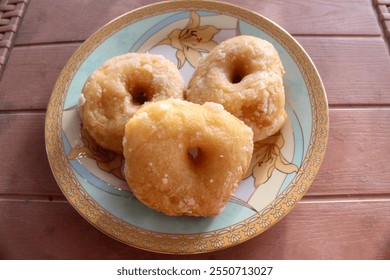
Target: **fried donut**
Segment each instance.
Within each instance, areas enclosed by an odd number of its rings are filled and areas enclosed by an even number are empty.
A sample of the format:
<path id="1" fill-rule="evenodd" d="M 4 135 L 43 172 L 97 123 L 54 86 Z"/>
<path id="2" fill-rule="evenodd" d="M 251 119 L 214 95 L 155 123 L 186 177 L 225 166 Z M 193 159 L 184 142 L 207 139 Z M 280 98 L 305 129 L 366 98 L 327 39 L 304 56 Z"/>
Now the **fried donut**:
<path id="1" fill-rule="evenodd" d="M 107 61 L 88 78 L 82 90 L 80 101 L 80 109 L 83 125 L 84 127 L 97 143 L 104 148 L 120 153 L 123 151 L 122 143 L 124 134 L 124 129 L 127 122 L 133 115 L 145 102 L 162 100 L 170 97 L 183 98 L 183 94 L 185 87 L 185 82 L 176 66 L 163 56 L 144 53 L 129 53 L 112 58 Z"/>
<path id="2" fill-rule="evenodd" d="M 238 185 L 249 166 L 253 149 L 253 132 L 240 120 L 224 110 L 220 104 L 208 103 L 201 105 L 171 98 L 167 100 L 147 104 L 140 109 L 126 125 L 123 143 L 124 149 L 125 164 L 124 173 L 129 186 L 137 198 L 146 205 L 156 210 L 172 216 L 188 215 L 193 216 L 212 216 L 220 213 Z"/>
<path id="3" fill-rule="evenodd" d="M 186 100 L 201 104 L 208 102 L 214 102 L 222 104 L 226 110 L 242 120 L 254 131 L 254 142 L 267 138 L 277 132 L 283 125 L 287 117 L 284 107 L 285 103 L 285 95 L 282 77 L 284 73 L 284 69 L 278 54 L 276 50 L 271 43 L 256 37 L 242 35 L 226 40 L 211 50 L 207 56 L 201 59 L 189 83 L 186 94 Z"/>

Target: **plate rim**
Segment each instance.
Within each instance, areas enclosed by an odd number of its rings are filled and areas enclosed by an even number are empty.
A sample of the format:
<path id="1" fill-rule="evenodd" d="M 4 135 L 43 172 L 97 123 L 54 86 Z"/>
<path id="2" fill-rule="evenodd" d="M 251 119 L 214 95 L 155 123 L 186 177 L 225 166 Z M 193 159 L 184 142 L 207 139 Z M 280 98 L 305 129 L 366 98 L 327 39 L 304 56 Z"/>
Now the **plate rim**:
<path id="1" fill-rule="evenodd" d="M 45 123 L 45 145 L 50 167 L 57 183 L 66 198 L 79 214 L 96 228 L 111 237 L 123 243 L 143 250 L 161 253 L 180 254 L 192 254 L 210 252 L 238 245 L 262 233 L 273 226 L 287 215 L 305 194 L 314 180 L 319 170 L 324 157 L 328 140 L 329 128 L 329 116 L 328 103 L 325 89 L 319 74 L 312 60 L 303 48 L 287 31 L 271 20 L 262 15 L 236 5 L 214 1 L 191 0 L 189 1 L 167 1 L 151 4 L 128 12 L 112 20 L 93 33 L 72 55 L 62 70 L 54 86 L 47 108 Z M 96 47 L 114 33 L 131 24 L 149 17 L 165 12 L 197 10 L 208 11 L 231 16 L 249 23 L 263 31 L 279 42 L 292 58 L 300 70 L 308 90 L 312 112 L 312 129 L 308 149 L 297 173 L 287 188 L 278 196 L 276 200 L 260 212 L 236 224 L 221 229 L 198 233 L 180 234 L 162 233 L 141 228 L 130 224 L 111 214 L 96 202 L 83 188 L 75 176 L 63 150 L 62 135 L 62 114 L 67 90 L 77 71 L 84 61 L 93 51 Z"/>

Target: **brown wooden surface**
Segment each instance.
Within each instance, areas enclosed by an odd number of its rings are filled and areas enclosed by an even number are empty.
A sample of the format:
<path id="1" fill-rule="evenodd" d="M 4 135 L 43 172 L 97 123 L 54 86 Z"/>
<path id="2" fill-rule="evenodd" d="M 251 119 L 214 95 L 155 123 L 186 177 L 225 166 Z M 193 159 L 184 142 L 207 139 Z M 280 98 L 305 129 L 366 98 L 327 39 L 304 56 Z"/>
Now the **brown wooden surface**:
<path id="1" fill-rule="evenodd" d="M 2 215 L 2 223 L 6 223 L 8 227 L 0 227 L 0 258 L 23 259 L 139 259 L 313 259 L 390 259 L 389 249 L 390 243 L 388 235 L 383 234 L 388 231 L 390 215 L 389 206 L 390 200 L 363 202 L 302 202 L 284 219 L 264 233 L 238 246 L 211 253 L 187 256 L 173 255 L 166 255 L 148 252 L 130 247 L 108 237 L 96 229 L 86 221 L 66 202 L 24 201 L 9 200 L 0 202 L 0 211 Z"/>
<path id="2" fill-rule="evenodd" d="M 390 58 L 382 38 L 378 36 L 373 38 L 359 37 L 348 38 L 330 37 L 308 37 L 296 36 L 296 38 L 310 55 L 321 74 L 327 93 L 330 105 L 369 104 L 390 104 L 390 96 L 389 92 L 390 84 Z M 25 46 L 15 47 L 12 53 L 0 84 L 0 110 L 33 109 L 45 109 L 55 82 L 63 66 L 81 43 L 57 43 L 59 44 Z M 15 84 L 14 80 L 17 75 L 24 82 Z M 369 68 L 371 75 L 366 75 Z M 31 91 L 35 93 L 32 97 Z M 372 51 L 373 47 L 376 51 Z"/>
<path id="3" fill-rule="evenodd" d="M 276 22 L 294 35 L 298 34 L 313 35 L 335 35 L 380 35 L 380 28 L 370 0 L 342 0 L 338 1 L 318 0 L 314 3 L 304 0 L 296 0 L 292 1 L 276 0 L 250 1 L 227 0 L 226 2 L 244 7 L 261 14 Z M 33 0 L 30 4 L 16 43 L 24 45 L 29 44 L 63 42 L 83 41 L 104 24 L 118 16 L 140 6 L 157 2 L 152 0 L 139 0 L 135 1 L 121 0 L 110 1 L 102 0 L 85 0 L 80 3 L 76 0 L 51 2 L 48 6 L 48 0 Z M 56 14 L 52 11 L 62 11 Z"/>
<path id="4" fill-rule="evenodd" d="M 217 252 L 192 256 L 163 255 L 132 248 L 109 237 L 93 227 L 73 209 L 62 194 L 50 170 L 45 150 L 44 139 L 45 110 L 55 82 L 63 66 L 80 44 L 105 23 L 126 12 L 156 1 L 129 1 L 125 0 L 109 1 L 65 1 L 31 0 L 21 26 L 0 83 L 0 143 L 1 147 L 0 178 L 0 259 L 252 259 L 390 259 L 390 60 L 389 51 L 376 6 L 370 0 L 316 1 L 249 0 L 241 1 L 227 1 L 260 13 L 275 21 L 294 35 L 312 58 L 324 82 L 330 106 L 330 132 L 327 152 L 319 174 L 304 198 L 283 220 L 264 233 L 240 245 Z"/>

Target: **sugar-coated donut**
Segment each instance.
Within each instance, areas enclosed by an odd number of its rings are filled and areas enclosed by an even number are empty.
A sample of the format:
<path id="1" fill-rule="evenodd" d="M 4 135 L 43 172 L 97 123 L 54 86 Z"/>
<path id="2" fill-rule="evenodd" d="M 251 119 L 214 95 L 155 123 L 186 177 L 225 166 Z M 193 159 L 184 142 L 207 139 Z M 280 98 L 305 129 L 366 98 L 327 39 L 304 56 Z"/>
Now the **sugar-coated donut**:
<path id="1" fill-rule="evenodd" d="M 186 94 L 187 100 L 195 103 L 214 102 L 222 104 L 226 110 L 242 120 L 254 131 L 254 142 L 267 138 L 277 132 L 285 122 L 287 115 L 284 108 L 285 102 L 285 95 L 282 77 L 284 73 L 284 69 L 278 54 L 276 50 L 271 43 L 256 37 L 241 35 L 224 41 L 211 50 L 209 54 L 200 61 L 189 83 Z"/>
<path id="2" fill-rule="evenodd" d="M 253 150 L 253 131 L 240 120 L 224 110 L 220 104 L 208 103 L 201 105 L 171 98 L 167 100 L 145 104 L 126 124 L 123 142 L 125 162 L 125 176 L 130 188 L 141 202 L 154 209 L 173 216 L 187 215 L 192 216 L 212 216 L 220 213 L 237 187 L 249 166 Z"/>
<path id="3" fill-rule="evenodd" d="M 123 151 L 122 142 L 124 134 L 124 127 L 127 122 L 133 115 L 145 102 L 162 100 L 170 97 L 183 98 L 183 94 L 185 87 L 185 82 L 175 64 L 162 56 L 145 53 L 129 53 L 112 58 L 107 61 L 88 78 L 83 88 L 80 98 L 80 109 L 83 125 L 88 132 L 96 141 L 101 147 L 120 153 Z"/>

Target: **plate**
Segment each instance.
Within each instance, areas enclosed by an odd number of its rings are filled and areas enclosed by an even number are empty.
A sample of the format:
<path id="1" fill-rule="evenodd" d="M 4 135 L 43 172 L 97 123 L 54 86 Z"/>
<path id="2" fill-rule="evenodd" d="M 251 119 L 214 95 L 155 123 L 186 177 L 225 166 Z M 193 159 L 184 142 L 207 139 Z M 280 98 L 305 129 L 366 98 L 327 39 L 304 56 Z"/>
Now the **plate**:
<path id="1" fill-rule="evenodd" d="M 64 67 L 55 85 L 48 105 L 45 126 L 46 149 L 52 171 L 60 188 L 73 207 L 89 222 L 104 233 L 126 244 L 149 251 L 182 254 L 190 254 L 214 251 L 239 244 L 260 234 L 282 219 L 297 203 L 307 191 L 317 174 L 325 152 L 328 135 L 328 105 L 325 91 L 319 75 L 313 63 L 302 47 L 283 29 L 263 16 L 233 5 L 218 2 L 198 1 L 173 1 L 154 4 L 129 12 L 110 22 L 97 31 L 79 47 Z M 215 217 L 170 217 L 146 207 L 133 196 L 122 175 L 123 157 L 100 149 L 82 128 L 78 108 L 78 101 L 82 87 L 88 76 L 104 62 L 114 56 L 130 52 L 147 52 L 161 54 L 176 64 L 187 82 L 190 78 L 199 58 L 207 54 L 211 48 L 223 40 L 243 34 L 259 37 L 271 42 L 279 53 L 286 72 L 284 78 L 286 104 L 289 120 L 279 133 L 255 145 L 253 160 L 248 172 L 222 213 Z"/>

